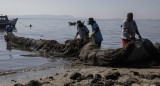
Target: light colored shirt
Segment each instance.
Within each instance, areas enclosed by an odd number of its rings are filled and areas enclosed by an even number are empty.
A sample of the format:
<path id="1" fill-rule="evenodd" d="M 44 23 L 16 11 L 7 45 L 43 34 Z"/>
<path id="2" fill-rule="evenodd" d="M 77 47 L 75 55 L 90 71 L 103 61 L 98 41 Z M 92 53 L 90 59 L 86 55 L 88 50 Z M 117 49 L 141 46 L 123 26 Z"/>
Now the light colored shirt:
<path id="1" fill-rule="evenodd" d="M 103 38 L 101 33 L 100 30 L 94 34 L 95 40 L 98 41 L 103 41 Z M 92 29 L 92 32 L 94 32 L 98 26 L 99 29 L 98 23 L 97 25 L 96 21 L 92 26 L 91 24 Z"/>
<path id="2" fill-rule="evenodd" d="M 136 29 L 138 28 L 136 23 L 133 19 L 130 23 L 126 18 L 123 22 L 122 27 L 122 32 L 121 37 L 122 39 L 126 39 L 131 40 L 126 31 L 125 32 L 126 27 L 128 29 L 128 33 L 133 37 L 135 37 Z"/>
<path id="3" fill-rule="evenodd" d="M 82 38 L 83 40 L 84 36 L 88 36 L 86 37 L 89 38 L 89 35 L 85 35 L 89 32 L 88 28 L 84 25 L 81 27 L 77 27 L 77 31 L 79 34 L 81 39 Z"/>

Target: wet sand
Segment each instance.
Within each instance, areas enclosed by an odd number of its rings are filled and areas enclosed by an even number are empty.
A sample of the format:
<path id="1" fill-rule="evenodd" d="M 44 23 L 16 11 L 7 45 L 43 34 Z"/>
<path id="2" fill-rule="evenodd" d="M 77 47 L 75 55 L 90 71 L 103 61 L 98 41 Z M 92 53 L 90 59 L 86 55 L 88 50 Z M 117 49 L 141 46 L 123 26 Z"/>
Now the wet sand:
<path id="1" fill-rule="evenodd" d="M 26 83 L 32 80 L 40 80 L 41 78 L 44 79 L 49 76 L 51 76 L 57 73 L 60 73 L 64 71 L 68 71 L 68 69 L 63 67 L 64 66 L 60 66 L 58 67 L 52 68 L 44 70 L 32 71 L 20 73 L 10 74 L 11 75 L 0 76 L 0 86 L 14 86 L 14 84 L 19 83 L 25 84 Z"/>
<path id="2" fill-rule="evenodd" d="M 59 73 L 65 71 L 69 70 L 67 69 L 73 69 L 69 67 L 71 66 L 70 61 L 64 60 L 66 59 L 58 58 L 57 59 L 55 58 L 54 57 L 53 61 L 47 64 L 41 65 L 37 67 L 29 68 L 20 69 L 16 70 L 6 71 L 1 71 L 0 74 L 0 86 L 12 86 L 16 83 L 18 82 L 20 83 L 24 83 L 28 81 L 29 82 L 30 80 L 34 80 L 38 79 L 42 77 L 45 77 L 47 75 Z"/>

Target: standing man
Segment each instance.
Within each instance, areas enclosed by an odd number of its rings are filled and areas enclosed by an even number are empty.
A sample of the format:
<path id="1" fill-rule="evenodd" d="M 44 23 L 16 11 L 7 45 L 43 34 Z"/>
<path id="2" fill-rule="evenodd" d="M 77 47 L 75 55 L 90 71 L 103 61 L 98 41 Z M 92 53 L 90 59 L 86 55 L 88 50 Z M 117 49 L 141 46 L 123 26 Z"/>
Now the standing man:
<path id="1" fill-rule="evenodd" d="M 10 24 L 6 26 L 6 29 L 7 33 L 12 33 L 13 30 L 13 26 L 12 28 L 11 23 L 8 23 Z"/>
<path id="2" fill-rule="evenodd" d="M 87 27 L 79 20 L 78 22 L 77 20 L 77 25 L 78 23 L 77 28 L 77 32 L 74 39 L 76 39 L 79 33 L 81 39 L 85 40 L 89 39 L 89 31 Z"/>
<path id="3" fill-rule="evenodd" d="M 127 19 L 124 20 L 122 26 L 122 33 L 121 37 L 122 39 L 123 47 L 127 45 L 127 43 L 133 40 L 134 42 L 135 38 L 135 33 L 139 36 L 140 40 L 142 38 L 138 30 L 137 24 L 136 23 L 133 19 L 133 13 L 128 13 L 127 15 Z"/>
<path id="4" fill-rule="evenodd" d="M 94 19 L 93 18 L 89 18 L 88 24 L 90 24 L 92 28 L 92 32 L 91 37 L 94 37 L 95 39 L 95 43 L 100 47 L 101 47 L 101 43 L 103 40 L 103 38 L 98 25 Z"/>

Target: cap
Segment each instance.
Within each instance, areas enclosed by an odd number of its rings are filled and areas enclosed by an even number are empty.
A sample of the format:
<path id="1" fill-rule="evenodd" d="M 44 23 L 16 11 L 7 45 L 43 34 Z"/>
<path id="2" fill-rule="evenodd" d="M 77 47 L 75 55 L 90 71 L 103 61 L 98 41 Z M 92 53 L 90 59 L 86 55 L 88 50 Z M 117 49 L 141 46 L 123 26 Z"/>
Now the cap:
<path id="1" fill-rule="evenodd" d="M 94 21 L 94 19 L 93 18 L 89 18 L 89 21 Z"/>
<path id="2" fill-rule="evenodd" d="M 126 15 L 128 16 L 133 16 L 133 13 L 131 12 Z"/>
<path id="3" fill-rule="evenodd" d="M 81 23 L 82 23 L 79 19 L 77 22 L 78 24 Z"/>

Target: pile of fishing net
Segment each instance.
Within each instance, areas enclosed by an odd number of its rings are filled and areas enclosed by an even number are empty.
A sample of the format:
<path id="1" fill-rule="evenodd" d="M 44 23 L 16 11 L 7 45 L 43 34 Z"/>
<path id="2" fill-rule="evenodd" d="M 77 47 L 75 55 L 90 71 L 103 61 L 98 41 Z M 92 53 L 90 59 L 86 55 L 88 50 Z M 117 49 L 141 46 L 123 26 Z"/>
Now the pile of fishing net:
<path id="1" fill-rule="evenodd" d="M 113 66 L 111 65 L 115 66 L 142 63 L 144 64 L 155 60 L 160 59 L 160 44 L 158 43 L 157 42 L 154 46 L 153 44 L 150 40 L 146 39 L 141 39 L 128 43 L 128 45 L 122 48 L 114 49 L 110 49 L 102 50 L 96 45 L 94 41 L 84 41 L 83 39 L 69 40 L 65 41 L 64 45 L 59 43 L 55 40 L 45 40 L 39 39 L 41 40 L 36 40 L 31 38 L 27 38 L 15 36 L 14 34 L 7 34 L 9 35 L 5 35 L 5 40 L 6 38 L 7 43 L 21 47 L 23 47 L 31 49 L 38 51 L 46 52 L 51 54 L 52 55 L 56 56 L 73 57 L 79 57 L 79 58 L 82 62 L 87 63 L 91 65 L 95 65 L 106 66 L 106 65 Z"/>
<path id="2" fill-rule="evenodd" d="M 5 41 L 6 39 L 7 43 L 11 43 L 11 44 L 16 46 L 23 47 L 39 51 L 48 52 L 52 53 L 53 54 L 57 54 L 59 53 L 64 54 L 68 54 L 68 55 L 76 52 L 80 50 L 80 49 L 88 42 L 83 40 L 83 39 L 70 40 L 66 40 L 64 44 L 61 44 L 59 43 L 55 40 L 45 40 L 41 39 L 37 40 L 30 38 L 19 37 L 14 35 L 15 34 L 10 33 L 10 34 L 5 35 Z"/>
<path id="3" fill-rule="evenodd" d="M 138 39 L 140 40 L 133 41 L 129 43 L 128 44 L 128 45 L 123 48 L 113 49 L 100 50 L 97 45 L 93 42 L 91 42 L 85 45 L 81 51 L 79 55 L 80 60 L 91 65 L 109 66 L 118 66 L 122 65 L 139 64 L 145 64 L 149 62 L 153 61 L 157 59 L 159 59 L 158 52 L 156 48 L 154 46 L 150 40 L 146 39 Z"/>

